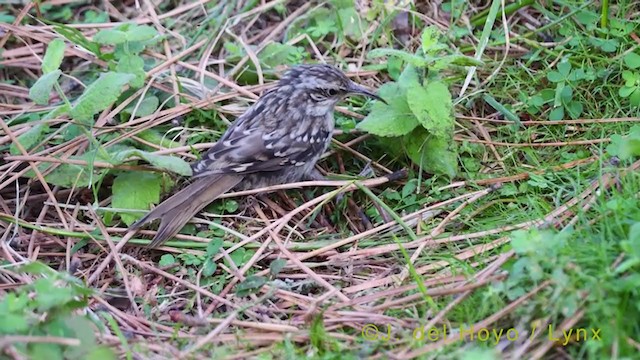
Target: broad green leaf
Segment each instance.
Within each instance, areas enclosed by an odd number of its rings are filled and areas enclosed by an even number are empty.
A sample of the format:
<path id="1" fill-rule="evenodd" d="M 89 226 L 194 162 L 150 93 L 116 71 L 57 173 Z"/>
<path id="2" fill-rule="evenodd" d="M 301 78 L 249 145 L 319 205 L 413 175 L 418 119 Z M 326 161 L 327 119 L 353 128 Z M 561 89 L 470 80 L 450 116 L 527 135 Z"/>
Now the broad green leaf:
<path id="1" fill-rule="evenodd" d="M 105 45 L 114 45 L 123 43 L 127 41 L 127 36 L 125 32 L 119 30 L 111 29 L 103 29 L 98 32 L 92 39 L 96 42 Z"/>
<path id="2" fill-rule="evenodd" d="M 106 170 L 102 170 L 92 176 L 87 167 L 83 165 L 69 164 L 62 164 L 43 177 L 47 183 L 67 188 L 74 187 L 85 187 L 98 181 L 105 172 L 106 174 Z M 44 163 L 37 166 L 41 173 L 52 165 L 49 163 Z M 32 169 L 28 171 L 25 176 L 33 178 L 36 176 Z M 71 157 L 71 159 L 79 159 L 79 157 Z"/>
<path id="3" fill-rule="evenodd" d="M 565 105 L 565 109 L 569 116 L 573 119 L 578 119 L 580 116 L 583 110 L 583 104 L 580 102 L 576 101 L 572 101 Z"/>
<path id="4" fill-rule="evenodd" d="M 629 97 L 631 106 L 640 106 L 640 86 L 638 88 L 637 86 L 635 90 Z"/>
<path id="5" fill-rule="evenodd" d="M 189 164 L 183 160 L 177 157 L 163 155 L 159 155 L 136 149 L 124 149 L 112 154 L 112 162 L 119 164 L 123 162 L 129 158 L 137 156 L 147 161 L 157 168 L 173 172 L 185 176 L 192 176 L 192 170 Z"/>
<path id="6" fill-rule="evenodd" d="M 220 238 L 215 238 L 208 243 L 206 249 L 206 254 L 208 257 L 212 257 L 218 254 L 223 245 L 223 240 Z"/>
<path id="7" fill-rule="evenodd" d="M 267 280 L 265 277 L 261 276 L 253 275 L 246 277 L 244 281 L 235 287 L 235 293 L 239 296 L 245 296 L 251 294 L 257 293 L 264 284 L 266 284 Z"/>
<path id="8" fill-rule="evenodd" d="M 129 172 L 118 175 L 115 179 L 112 188 L 112 207 L 122 209 L 133 209 L 148 210 L 151 204 L 158 203 L 160 199 L 161 183 L 161 175 L 153 173 L 143 172 Z M 142 217 L 144 214 L 137 214 L 121 212 L 120 215 L 125 224 L 130 225 L 136 220 Z"/>
<path id="9" fill-rule="evenodd" d="M 166 254 L 162 255 L 158 263 L 158 265 L 164 267 L 166 266 L 173 265 L 176 261 L 173 255 L 171 254 Z"/>
<path id="10" fill-rule="evenodd" d="M 120 73 L 124 73 L 131 74 L 135 75 L 135 79 L 130 82 L 130 85 L 134 88 L 141 88 L 144 84 L 144 80 L 146 76 L 144 69 L 144 60 L 140 56 L 136 55 L 128 54 L 124 54 L 119 60 L 116 66 L 116 71 Z"/>
<path id="11" fill-rule="evenodd" d="M 564 110 L 564 106 L 560 106 L 555 108 L 549 113 L 549 119 L 553 121 L 562 120 L 564 119 L 565 114 Z"/>
<path id="12" fill-rule="evenodd" d="M 150 40 L 158 34 L 156 30 L 152 27 L 145 25 L 134 25 L 127 29 L 126 33 L 127 41 L 133 42 L 138 41 L 136 42 Z"/>
<path id="13" fill-rule="evenodd" d="M 65 46 L 65 42 L 57 38 L 50 42 L 47 48 L 45 55 L 43 59 L 42 68 L 44 74 L 50 73 L 59 69 L 64 56 Z"/>
<path id="14" fill-rule="evenodd" d="M 379 95 L 387 101 L 388 105 L 378 101 L 374 102 L 371 110 L 368 116 L 355 127 L 368 132 L 378 136 L 398 136 L 406 134 L 410 132 L 418 125 L 418 121 L 412 113 L 407 102 L 406 94 L 398 83 L 392 82 L 381 86 L 379 90 Z"/>
<path id="15" fill-rule="evenodd" d="M 640 74 L 626 70 L 622 72 L 622 77 L 625 81 L 625 86 L 631 87 L 635 86 L 637 81 L 640 80 Z"/>
<path id="16" fill-rule="evenodd" d="M 75 296 L 68 288 L 56 286 L 50 279 L 42 278 L 35 281 L 33 285 L 35 291 L 38 295 L 33 299 L 39 311 L 47 311 L 49 310 L 65 304 L 70 301 L 72 301 Z"/>
<path id="17" fill-rule="evenodd" d="M 270 265 L 270 275 L 273 277 L 277 276 L 284 268 L 288 260 L 284 259 L 275 259 Z"/>
<path id="18" fill-rule="evenodd" d="M 547 79 L 552 82 L 559 82 L 564 80 L 564 77 L 557 71 L 550 71 L 547 75 Z"/>
<path id="19" fill-rule="evenodd" d="M 133 75 L 114 72 L 108 72 L 102 74 L 97 80 L 87 87 L 83 93 L 76 102 L 71 110 L 70 114 L 74 120 L 85 122 L 91 122 L 94 115 L 110 106 L 122 93 L 123 87 L 131 82 L 136 77 Z"/>
<path id="20" fill-rule="evenodd" d="M 26 132 L 20 135 L 17 139 L 18 141 L 27 151 L 30 150 L 42 140 L 43 136 L 42 137 L 43 131 L 47 131 L 48 126 L 44 124 L 37 124 L 30 129 Z M 13 155 L 22 154 L 18 148 L 15 143 L 12 143 L 10 147 L 10 153 Z"/>
<path id="21" fill-rule="evenodd" d="M 352 6 L 341 8 L 337 10 L 337 18 L 340 22 L 341 32 L 344 36 L 350 37 L 356 40 L 362 39 L 363 29 L 362 25 L 366 29 L 367 25 L 365 19 L 361 19 L 358 14 L 357 10 Z"/>
<path id="22" fill-rule="evenodd" d="M 203 276 L 208 277 L 212 276 L 215 272 L 217 269 L 217 265 L 213 260 L 212 258 L 207 258 L 209 259 L 206 259 L 203 265 L 202 274 Z"/>
<path id="23" fill-rule="evenodd" d="M 433 26 L 428 26 L 430 27 L 425 28 L 421 35 L 421 40 L 422 50 L 424 54 L 429 55 L 434 55 L 439 51 L 447 48 L 447 45 L 439 43 L 439 39 L 441 34 L 437 27 Z"/>
<path id="24" fill-rule="evenodd" d="M 628 240 L 626 241 L 627 252 L 640 260 L 640 222 L 637 222 L 631 226 L 629 230 Z"/>
<path id="25" fill-rule="evenodd" d="M 640 54 L 633 52 L 626 54 L 623 59 L 624 63 L 630 68 L 633 69 L 640 67 Z"/>
<path id="26" fill-rule="evenodd" d="M 452 98 L 447 86 L 443 83 L 439 81 L 434 81 L 429 83 L 424 87 L 419 84 L 415 84 L 407 89 L 407 99 L 409 107 L 420 123 L 432 134 L 439 137 L 444 137 L 452 133 L 454 125 Z"/>
<path id="27" fill-rule="evenodd" d="M 131 114 L 136 108 L 135 117 L 142 117 L 150 115 L 154 113 L 157 109 L 159 105 L 159 99 L 155 96 L 147 96 L 141 101 L 139 105 L 137 101 L 136 101 L 123 110 L 123 113 Z"/>
<path id="28" fill-rule="evenodd" d="M 407 154 L 412 161 L 417 165 L 421 167 L 423 171 L 434 174 L 443 174 L 453 178 L 456 175 L 458 167 L 457 156 L 455 149 L 455 142 L 451 139 L 437 137 L 428 133 L 425 129 L 418 127 L 412 132 L 404 136 L 403 141 Z"/>
<path id="29" fill-rule="evenodd" d="M 622 98 L 629 97 L 636 89 L 636 87 L 630 87 L 624 86 L 619 89 L 619 96 L 624 97 Z"/>
<path id="30" fill-rule="evenodd" d="M 141 132 L 137 135 L 142 139 L 165 148 L 175 148 L 183 146 L 181 143 L 170 140 L 169 138 L 162 135 L 158 130 L 153 129 L 149 129 Z"/>
<path id="31" fill-rule="evenodd" d="M 607 151 L 610 155 L 619 157 L 622 160 L 626 160 L 635 157 L 640 156 L 640 126 L 636 125 L 632 127 L 632 128 L 629 134 L 625 136 L 615 134 L 611 136 L 611 143 L 606 147 Z"/>
<path id="32" fill-rule="evenodd" d="M 64 360 L 64 355 L 63 357 L 61 346 L 56 344 L 46 343 L 33 343 L 29 345 L 28 350 L 29 358 L 34 359 L 62 360 Z"/>
<path id="33" fill-rule="evenodd" d="M 57 82 L 62 72 L 59 70 L 55 70 L 53 71 L 42 75 L 30 89 L 29 92 L 29 96 L 36 104 L 41 105 L 47 105 L 49 101 L 50 94 L 54 86 Z"/>
<path id="34" fill-rule="evenodd" d="M 74 337 L 80 340 L 80 345 L 76 347 L 68 347 L 65 352 L 65 358 L 74 359 L 78 359 L 83 358 L 87 350 L 97 346 L 96 342 L 95 329 L 91 321 L 90 321 L 85 317 L 76 315 L 62 319 L 67 328 L 70 329 Z"/>
<path id="35" fill-rule="evenodd" d="M 118 359 L 118 358 L 112 349 L 105 346 L 97 346 L 89 351 L 85 356 L 84 359 L 89 360 L 114 360 Z"/>

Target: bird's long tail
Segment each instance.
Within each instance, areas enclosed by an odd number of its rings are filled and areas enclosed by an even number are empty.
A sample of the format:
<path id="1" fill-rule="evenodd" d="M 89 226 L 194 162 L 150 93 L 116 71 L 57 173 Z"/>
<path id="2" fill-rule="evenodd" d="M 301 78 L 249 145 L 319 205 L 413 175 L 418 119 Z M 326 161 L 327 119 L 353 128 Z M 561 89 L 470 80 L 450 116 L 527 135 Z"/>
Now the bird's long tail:
<path id="1" fill-rule="evenodd" d="M 243 176 L 237 175 L 222 174 L 220 175 L 211 175 L 197 179 L 193 182 L 163 202 L 153 209 L 142 218 L 130 226 L 130 229 L 134 230 L 146 224 L 155 220 L 160 219 L 160 224 L 157 233 L 149 245 L 151 248 L 156 247 L 177 234 L 188 221 L 197 213 L 219 196 L 228 191 L 236 185 L 242 180 Z"/>

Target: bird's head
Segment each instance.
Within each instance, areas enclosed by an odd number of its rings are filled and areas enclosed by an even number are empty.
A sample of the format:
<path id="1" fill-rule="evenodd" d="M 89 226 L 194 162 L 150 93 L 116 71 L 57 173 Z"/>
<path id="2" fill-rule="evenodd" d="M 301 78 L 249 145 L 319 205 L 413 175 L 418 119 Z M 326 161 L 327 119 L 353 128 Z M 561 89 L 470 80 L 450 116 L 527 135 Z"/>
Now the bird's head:
<path id="1" fill-rule="evenodd" d="M 302 92 L 307 96 L 309 101 L 318 107 L 328 110 L 332 110 L 336 103 L 349 95 L 356 94 L 364 95 L 386 103 L 383 99 L 374 93 L 349 79 L 342 71 L 330 65 L 320 64 L 315 65 L 302 65 L 294 67 L 285 73 L 279 84 L 281 86 L 286 86 Z"/>

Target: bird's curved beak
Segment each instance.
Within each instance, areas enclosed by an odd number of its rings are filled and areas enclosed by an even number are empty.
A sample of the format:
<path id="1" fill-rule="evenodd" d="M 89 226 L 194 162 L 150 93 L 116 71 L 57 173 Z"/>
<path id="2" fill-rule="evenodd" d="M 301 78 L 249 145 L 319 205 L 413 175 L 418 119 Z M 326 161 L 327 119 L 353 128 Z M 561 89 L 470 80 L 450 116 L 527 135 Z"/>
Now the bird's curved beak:
<path id="1" fill-rule="evenodd" d="M 354 94 L 361 94 L 380 101 L 386 104 L 388 103 L 382 98 L 371 91 L 357 84 L 353 83 L 349 86 L 348 92 Z"/>

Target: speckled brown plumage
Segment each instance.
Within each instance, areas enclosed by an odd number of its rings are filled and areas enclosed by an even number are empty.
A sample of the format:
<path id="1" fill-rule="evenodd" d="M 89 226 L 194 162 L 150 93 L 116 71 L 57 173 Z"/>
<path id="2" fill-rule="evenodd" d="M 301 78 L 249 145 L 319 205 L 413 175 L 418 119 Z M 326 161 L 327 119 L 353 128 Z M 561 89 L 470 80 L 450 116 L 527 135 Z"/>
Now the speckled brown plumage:
<path id="1" fill-rule="evenodd" d="M 317 179 L 320 175 L 313 167 L 329 145 L 334 127 L 333 111 L 336 103 L 349 94 L 362 94 L 381 100 L 378 96 L 351 81 L 337 68 L 327 65 L 302 65 L 290 69 L 273 89 L 263 94 L 261 98 L 233 123 L 214 146 L 198 161 L 192 164 L 194 181 L 183 189 L 156 207 L 131 227 L 135 229 L 156 219 L 160 219 L 159 229 L 150 246 L 155 247 L 172 237 L 199 211 L 222 194 L 232 189 L 237 190 L 251 189 L 309 179 Z"/>

